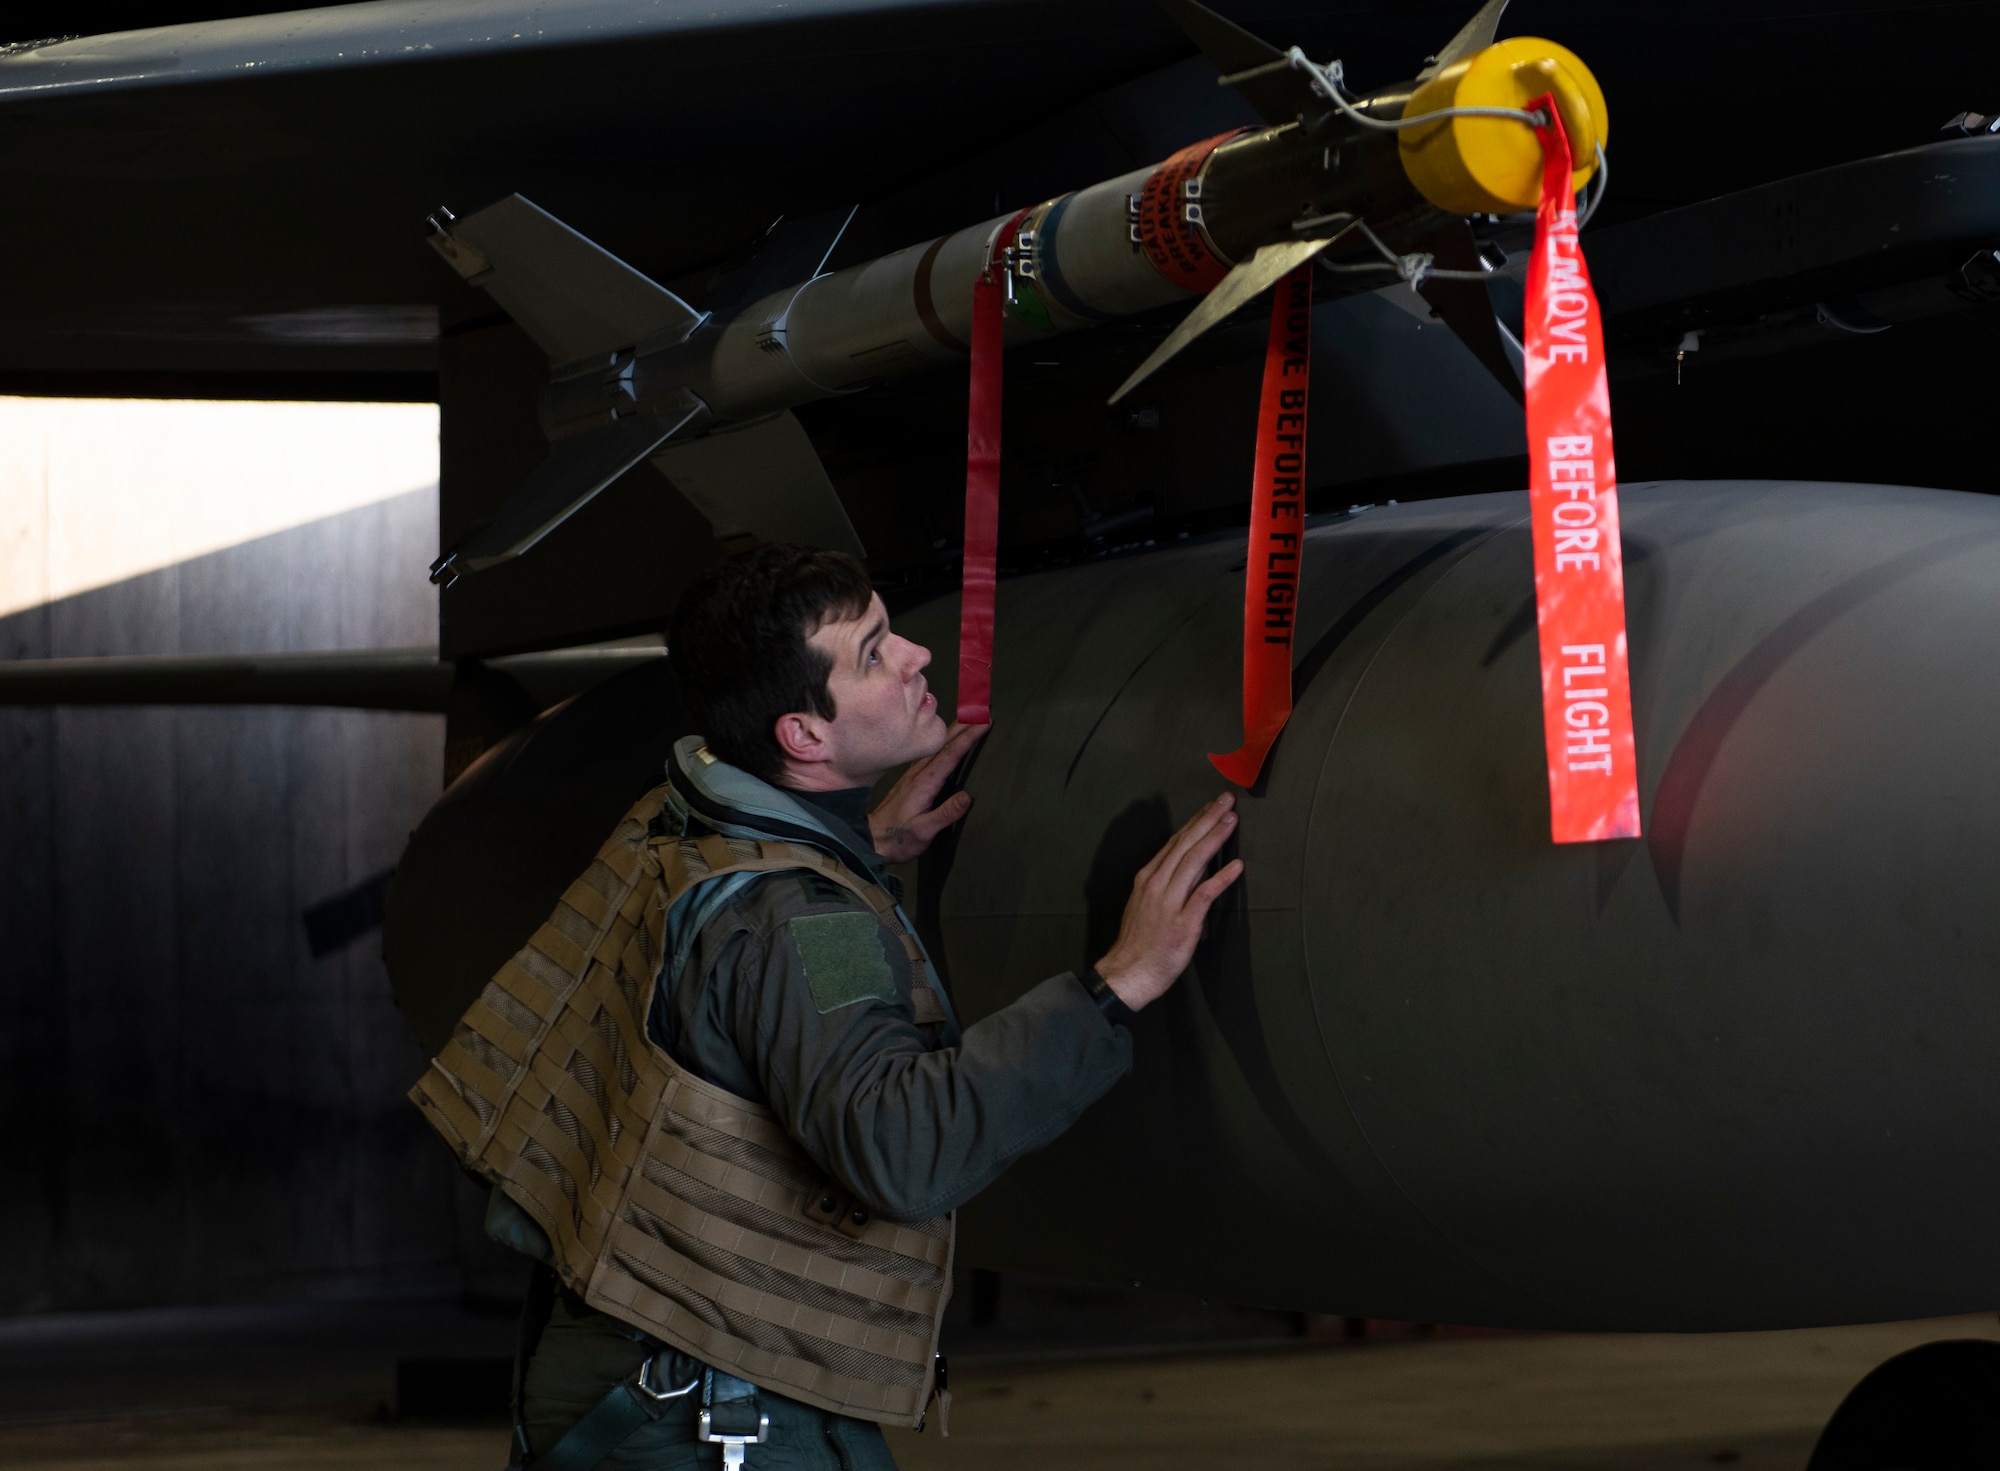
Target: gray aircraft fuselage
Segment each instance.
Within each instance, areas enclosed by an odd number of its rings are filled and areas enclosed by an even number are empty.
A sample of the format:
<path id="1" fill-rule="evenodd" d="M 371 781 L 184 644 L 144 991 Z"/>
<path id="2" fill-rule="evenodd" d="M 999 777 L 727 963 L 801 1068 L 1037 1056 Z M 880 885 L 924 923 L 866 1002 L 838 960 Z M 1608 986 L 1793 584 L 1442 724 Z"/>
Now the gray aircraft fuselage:
<path id="1" fill-rule="evenodd" d="M 966 1213 L 965 1258 L 979 1265 L 1176 1288 L 1209 1297 L 1376 1317 L 1578 1329 L 1722 1330 L 1899 1318 L 1990 1308 L 2000 1297 L 1989 1223 L 2000 1200 L 2000 911 L 1988 896 L 2000 863 L 2000 777 L 1992 761 L 2000 503 L 1967 494 L 1817 482 L 1680 482 L 1625 487 L 1622 507 L 1644 838 L 1562 848 L 1549 843 L 1530 547 L 1522 495 L 1467 497 L 1322 519 L 1307 539 L 1291 723 L 1245 807 L 1239 850 L 1247 865 L 1180 986 L 1137 1020 L 1135 1071 L 1061 1142 L 1019 1164 Z M 1242 546 L 1229 536 L 1001 585 L 993 728 L 968 777 L 973 816 L 911 873 L 913 906 L 967 1018 L 988 1014 L 1044 975 L 1087 964 L 1111 943 L 1133 870 L 1220 782 L 1204 756 L 1237 745 Z M 651 668 L 599 686 L 487 757 L 417 833 L 392 895 L 387 954 L 405 1011 L 433 1043 L 654 775 L 682 722 L 666 671 Z M 908 614 L 898 628 L 935 650 L 934 684 L 949 709 L 955 602 Z"/>

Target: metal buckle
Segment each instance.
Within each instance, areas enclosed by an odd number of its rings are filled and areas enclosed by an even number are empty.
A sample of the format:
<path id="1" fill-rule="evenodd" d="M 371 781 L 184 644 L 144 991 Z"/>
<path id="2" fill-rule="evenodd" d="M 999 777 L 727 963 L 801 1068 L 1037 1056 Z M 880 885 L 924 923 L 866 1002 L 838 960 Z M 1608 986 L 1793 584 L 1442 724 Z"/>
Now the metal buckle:
<path id="1" fill-rule="evenodd" d="M 655 1390 L 650 1381 L 650 1371 L 660 1356 L 654 1355 L 642 1362 L 635 1382 L 638 1389 L 654 1401 L 661 1402 L 685 1396 L 698 1387 L 703 1382 L 699 1375 L 683 1388 L 672 1390 Z"/>
<path id="2" fill-rule="evenodd" d="M 724 1471 L 739 1471 L 745 1464 L 745 1447 L 750 1444 L 763 1444 L 767 1442 L 769 1427 L 769 1415 L 760 1413 L 757 1433 L 753 1436 L 718 1434 L 712 1433 L 712 1411 L 705 1407 L 699 1414 L 698 1441 L 722 1445 Z"/>

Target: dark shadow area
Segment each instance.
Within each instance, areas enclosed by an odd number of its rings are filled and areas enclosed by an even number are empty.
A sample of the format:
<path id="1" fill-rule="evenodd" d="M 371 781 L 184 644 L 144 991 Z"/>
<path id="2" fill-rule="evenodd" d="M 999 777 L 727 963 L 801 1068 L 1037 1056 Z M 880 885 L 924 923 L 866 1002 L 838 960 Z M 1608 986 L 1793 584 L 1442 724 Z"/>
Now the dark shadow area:
<path id="1" fill-rule="evenodd" d="M 1851 336 L 1775 356 L 1741 358 L 1705 364 L 1689 353 L 1679 384 L 1671 372 L 1612 382 L 1619 480 L 1767 478 L 1909 485 L 1990 493 L 2000 488 L 1993 469 L 1987 365 L 2000 347 L 2000 313 L 1989 306 L 1935 319 L 1902 323 L 1876 335 Z M 1619 367 L 1618 348 L 1611 348 L 1614 375 Z"/>
<path id="2" fill-rule="evenodd" d="M 1250 930 L 1244 886 L 1239 882 L 1226 891 L 1211 908 L 1191 969 L 1213 1022 L 1265 1115 L 1308 1176 L 1321 1179 L 1337 1179 L 1342 1175 L 1288 1095 L 1270 1052 L 1266 1024 L 1258 1008 L 1251 970 Z M 1216 868 L 1237 856 L 1238 840 L 1233 837 L 1217 855 Z"/>
<path id="3" fill-rule="evenodd" d="M 383 945 L 399 1005 L 427 1057 L 441 1049 L 452 1027 L 491 977 L 543 922 L 636 800 L 665 779 L 665 761 L 674 741 L 688 732 L 676 683 L 664 659 L 608 679 L 539 719 L 481 757 L 448 790 L 412 835 L 390 890 Z"/>
<path id="4" fill-rule="evenodd" d="M 511 1313 L 467 1313 L 452 1300 L 290 1303 L 228 1308 L 189 1308 L 46 1316 L 0 1321 L 0 1424 L 152 1413 L 212 1407 L 247 1409 L 354 1403 L 389 1415 L 399 1409 L 398 1386 L 406 1381 L 434 1413 L 456 1392 L 437 1364 L 498 1361 L 512 1352 L 515 1327 Z M 464 1391 L 478 1394 L 476 1370 Z M 406 1376 L 398 1362 L 420 1366 Z"/>
<path id="5" fill-rule="evenodd" d="M 394 1003 L 373 933 L 388 871 L 438 788 L 444 722 L 438 716 L 280 707 L 7 707 L 0 707 L 0 1103 L 12 1148 L 8 1184 L 0 1193 L 0 1312 L 28 1313 L 457 1289 L 455 1177 L 404 1094 L 423 1060 Z M 436 505 L 428 490 L 379 502 L 0 618 L 0 653 L 11 659 L 103 655 L 233 655 L 423 645 L 435 636 L 435 600 L 422 576 Z"/>
<path id="6" fill-rule="evenodd" d="M 368 878 L 360 884 L 311 906 L 301 914 L 311 956 L 319 959 L 380 928 L 386 911 L 386 900 L 394 869 L 387 869 Z"/>
<path id="7" fill-rule="evenodd" d="M 1116 941 L 1135 876 L 1173 834 L 1174 829 L 1165 796 L 1156 795 L 1133 802 L 1108 824 L 1097 846 L 1085 880 L 1086 932 L 1085 954 L 1075 961 L 1079 967 L 1088 966 L 1104 955 Z"/>

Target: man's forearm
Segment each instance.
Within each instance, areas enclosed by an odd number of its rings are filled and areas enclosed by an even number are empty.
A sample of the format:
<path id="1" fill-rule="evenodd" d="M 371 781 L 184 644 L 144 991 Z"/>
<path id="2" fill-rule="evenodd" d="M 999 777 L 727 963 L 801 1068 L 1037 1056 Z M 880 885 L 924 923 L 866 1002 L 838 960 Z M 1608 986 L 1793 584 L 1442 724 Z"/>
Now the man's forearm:
<path id="1" fill-rule="evenodd" d="M 1052 1141 L 1131 1067 L 1131 1033 L 1110 1021 L 1075 975 L 1062 974 L 1042 983 L 1009 1006 L 967 1029 L 958 1048 L 922 1052 L 888 1028 L 877 1038 L 862 1036 L 807 1089 L 799 1117 L 787 1121 L 803 1145 L 867 1203 L 891 1219 L 925 1219 L 955 1208 L 987 1186 L 1011 1161 Z"/>

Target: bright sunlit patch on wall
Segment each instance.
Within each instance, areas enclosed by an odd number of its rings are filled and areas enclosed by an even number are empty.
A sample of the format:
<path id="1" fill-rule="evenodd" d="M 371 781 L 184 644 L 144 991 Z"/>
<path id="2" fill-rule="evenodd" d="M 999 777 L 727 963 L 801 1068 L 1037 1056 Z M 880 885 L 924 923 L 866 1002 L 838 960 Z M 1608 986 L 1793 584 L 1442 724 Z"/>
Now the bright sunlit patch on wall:
<path id="1" fill-rule="evenodd" d="M 20 398 L 0 397 L 0 617 L 436 484 L 438 474 L 438 413 L 436 405 Z"/>

